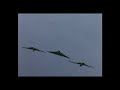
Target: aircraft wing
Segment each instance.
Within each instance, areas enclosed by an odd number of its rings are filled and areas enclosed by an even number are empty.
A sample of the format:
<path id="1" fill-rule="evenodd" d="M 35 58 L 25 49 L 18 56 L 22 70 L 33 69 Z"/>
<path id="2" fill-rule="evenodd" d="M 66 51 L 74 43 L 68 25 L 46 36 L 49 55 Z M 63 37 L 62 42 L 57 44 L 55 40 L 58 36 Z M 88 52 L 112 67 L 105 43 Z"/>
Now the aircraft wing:
<path id="1" fill-rule="evenodd" d="M 93 68 L 95 67 L 84 64 L 85 66 Z"/>
<path id="2" fill-rule="evenodd" d="M 50 53 L 60 56 L 68 58 L 70 58 L 65 55 L 61 53 L 48 51 Z"/>
<path id="3" fill-rule="evenodd" d="M 30 49 L 34 49 L 31 47 L 21 47 L 23 48 Z"/>
<path id="4" fill-rule="evenodd" d="M 76 62 L 68 61 L 75 64 L 79 64 Z"/>

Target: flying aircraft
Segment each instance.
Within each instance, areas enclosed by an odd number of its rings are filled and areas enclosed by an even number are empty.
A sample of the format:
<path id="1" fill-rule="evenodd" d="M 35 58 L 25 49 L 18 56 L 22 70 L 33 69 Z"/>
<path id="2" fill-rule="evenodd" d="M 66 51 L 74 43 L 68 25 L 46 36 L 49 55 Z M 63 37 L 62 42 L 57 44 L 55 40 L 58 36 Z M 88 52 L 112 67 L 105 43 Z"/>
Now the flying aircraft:
<path id="1" fill-rule="evenodd" d="M 70 58 L 59 51 L 47 51 L 47 52 L 57 55 L 68 58 L 69 60 Z"/>
<path id="2" fill-rule="evenodd" d="M 94 67 L 87 65 L 85 63 L 77 62 L 76 62 L 68 61 L 75 64 L 79 64 L 81 66 L 79 67 L 84 66 L 85 66 L 89 67 L 94 68 Z"/>
<path id="3" fill-rule="evenodd" d="M 36 51 L 44 52 L 45 54 L 45 52 L 34 47 L 21 47 L 24 48 L 33 50 L 33 52 Z"/>

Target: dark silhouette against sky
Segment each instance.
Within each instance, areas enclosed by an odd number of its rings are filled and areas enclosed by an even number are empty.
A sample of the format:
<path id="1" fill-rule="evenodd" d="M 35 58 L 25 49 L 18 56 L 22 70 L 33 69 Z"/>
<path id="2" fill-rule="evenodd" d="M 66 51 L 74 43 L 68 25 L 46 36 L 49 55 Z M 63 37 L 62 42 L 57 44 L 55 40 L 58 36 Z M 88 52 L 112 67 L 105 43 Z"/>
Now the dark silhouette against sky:
<path id="1" fill-rule="evenodd" d="M 78 62 L 68 61 L 75 64 L 79 64 L 81 66 L 79 67 L 84 66 L 95 68 L 92 66 L 90 66 L 86 64 L 81 62 Z"/>
<path id="2" fill-rule="evenodd" d="M 36 51 L 45 52 L 34 47 L 23 47 L 21 48 L 29 49 L 35 51 Z"/>
<path id="3" fill-rule="evenodd" d="M 47 51 L 50 53 L 57 55 L 64 57 L 69 58 L 69 57 L 65 55 L 61 52 L 59 51 Z"/>

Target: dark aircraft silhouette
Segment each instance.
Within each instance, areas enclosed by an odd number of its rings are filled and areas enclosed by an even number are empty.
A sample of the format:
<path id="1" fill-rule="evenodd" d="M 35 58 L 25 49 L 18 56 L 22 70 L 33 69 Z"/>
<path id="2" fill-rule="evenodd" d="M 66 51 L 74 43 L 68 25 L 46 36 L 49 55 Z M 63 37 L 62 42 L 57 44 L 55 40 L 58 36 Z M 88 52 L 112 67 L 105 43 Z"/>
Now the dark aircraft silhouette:
<path id="1" fill-rule="evenodd" d="M 21 47 L 24 48 L 33 50 L 33 52 L 36 51 L 44 52 L 45 54 L 45 52 L 34 47 Z"/>
<path id="2" fill-rule="evenodd" d="M 79 67 L 84 66 L 85 66 L 89 67 L 94 68 L 94 67 L 87 65 L 85 63 L 77 62 L 76 62 L 68 61 L 75 64 L 79 64 L 81 66 Z"/>
<path id="3" fill-rule="evenodd" d="M 47 51 L 47 52 L 57 55 L 68 58 L 69 60 L 70 58 L 59 51 Z"/>

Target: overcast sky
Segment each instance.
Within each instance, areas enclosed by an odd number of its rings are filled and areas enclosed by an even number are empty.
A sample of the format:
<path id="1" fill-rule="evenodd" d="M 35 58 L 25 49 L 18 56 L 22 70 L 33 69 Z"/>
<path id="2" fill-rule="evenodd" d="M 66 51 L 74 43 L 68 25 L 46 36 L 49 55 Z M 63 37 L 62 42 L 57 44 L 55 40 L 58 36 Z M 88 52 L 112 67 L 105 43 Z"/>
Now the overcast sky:
<path id="1" fill-rule="evenodd" d="M 18 76 L 102 76 L 102 14 L 18 14 Z M 31 47 L 29 46 L 33 46 L 41 50 L 46 51 L 56 51 L 60 50 L 62 53 L 70 57 L 72 62 L 73 61 L 78 62 L 83 62 L 89 65 L 94 66 L 94 68 L 90 68 L 86 67 L 85 66 L 81 67 L 77 64 L 74 64 L 69 62 L 68 63 L 69 59 L 55 55 L 50 53 L 34 52 L 32 50 L 21 48 L 24 47 Z"/>

